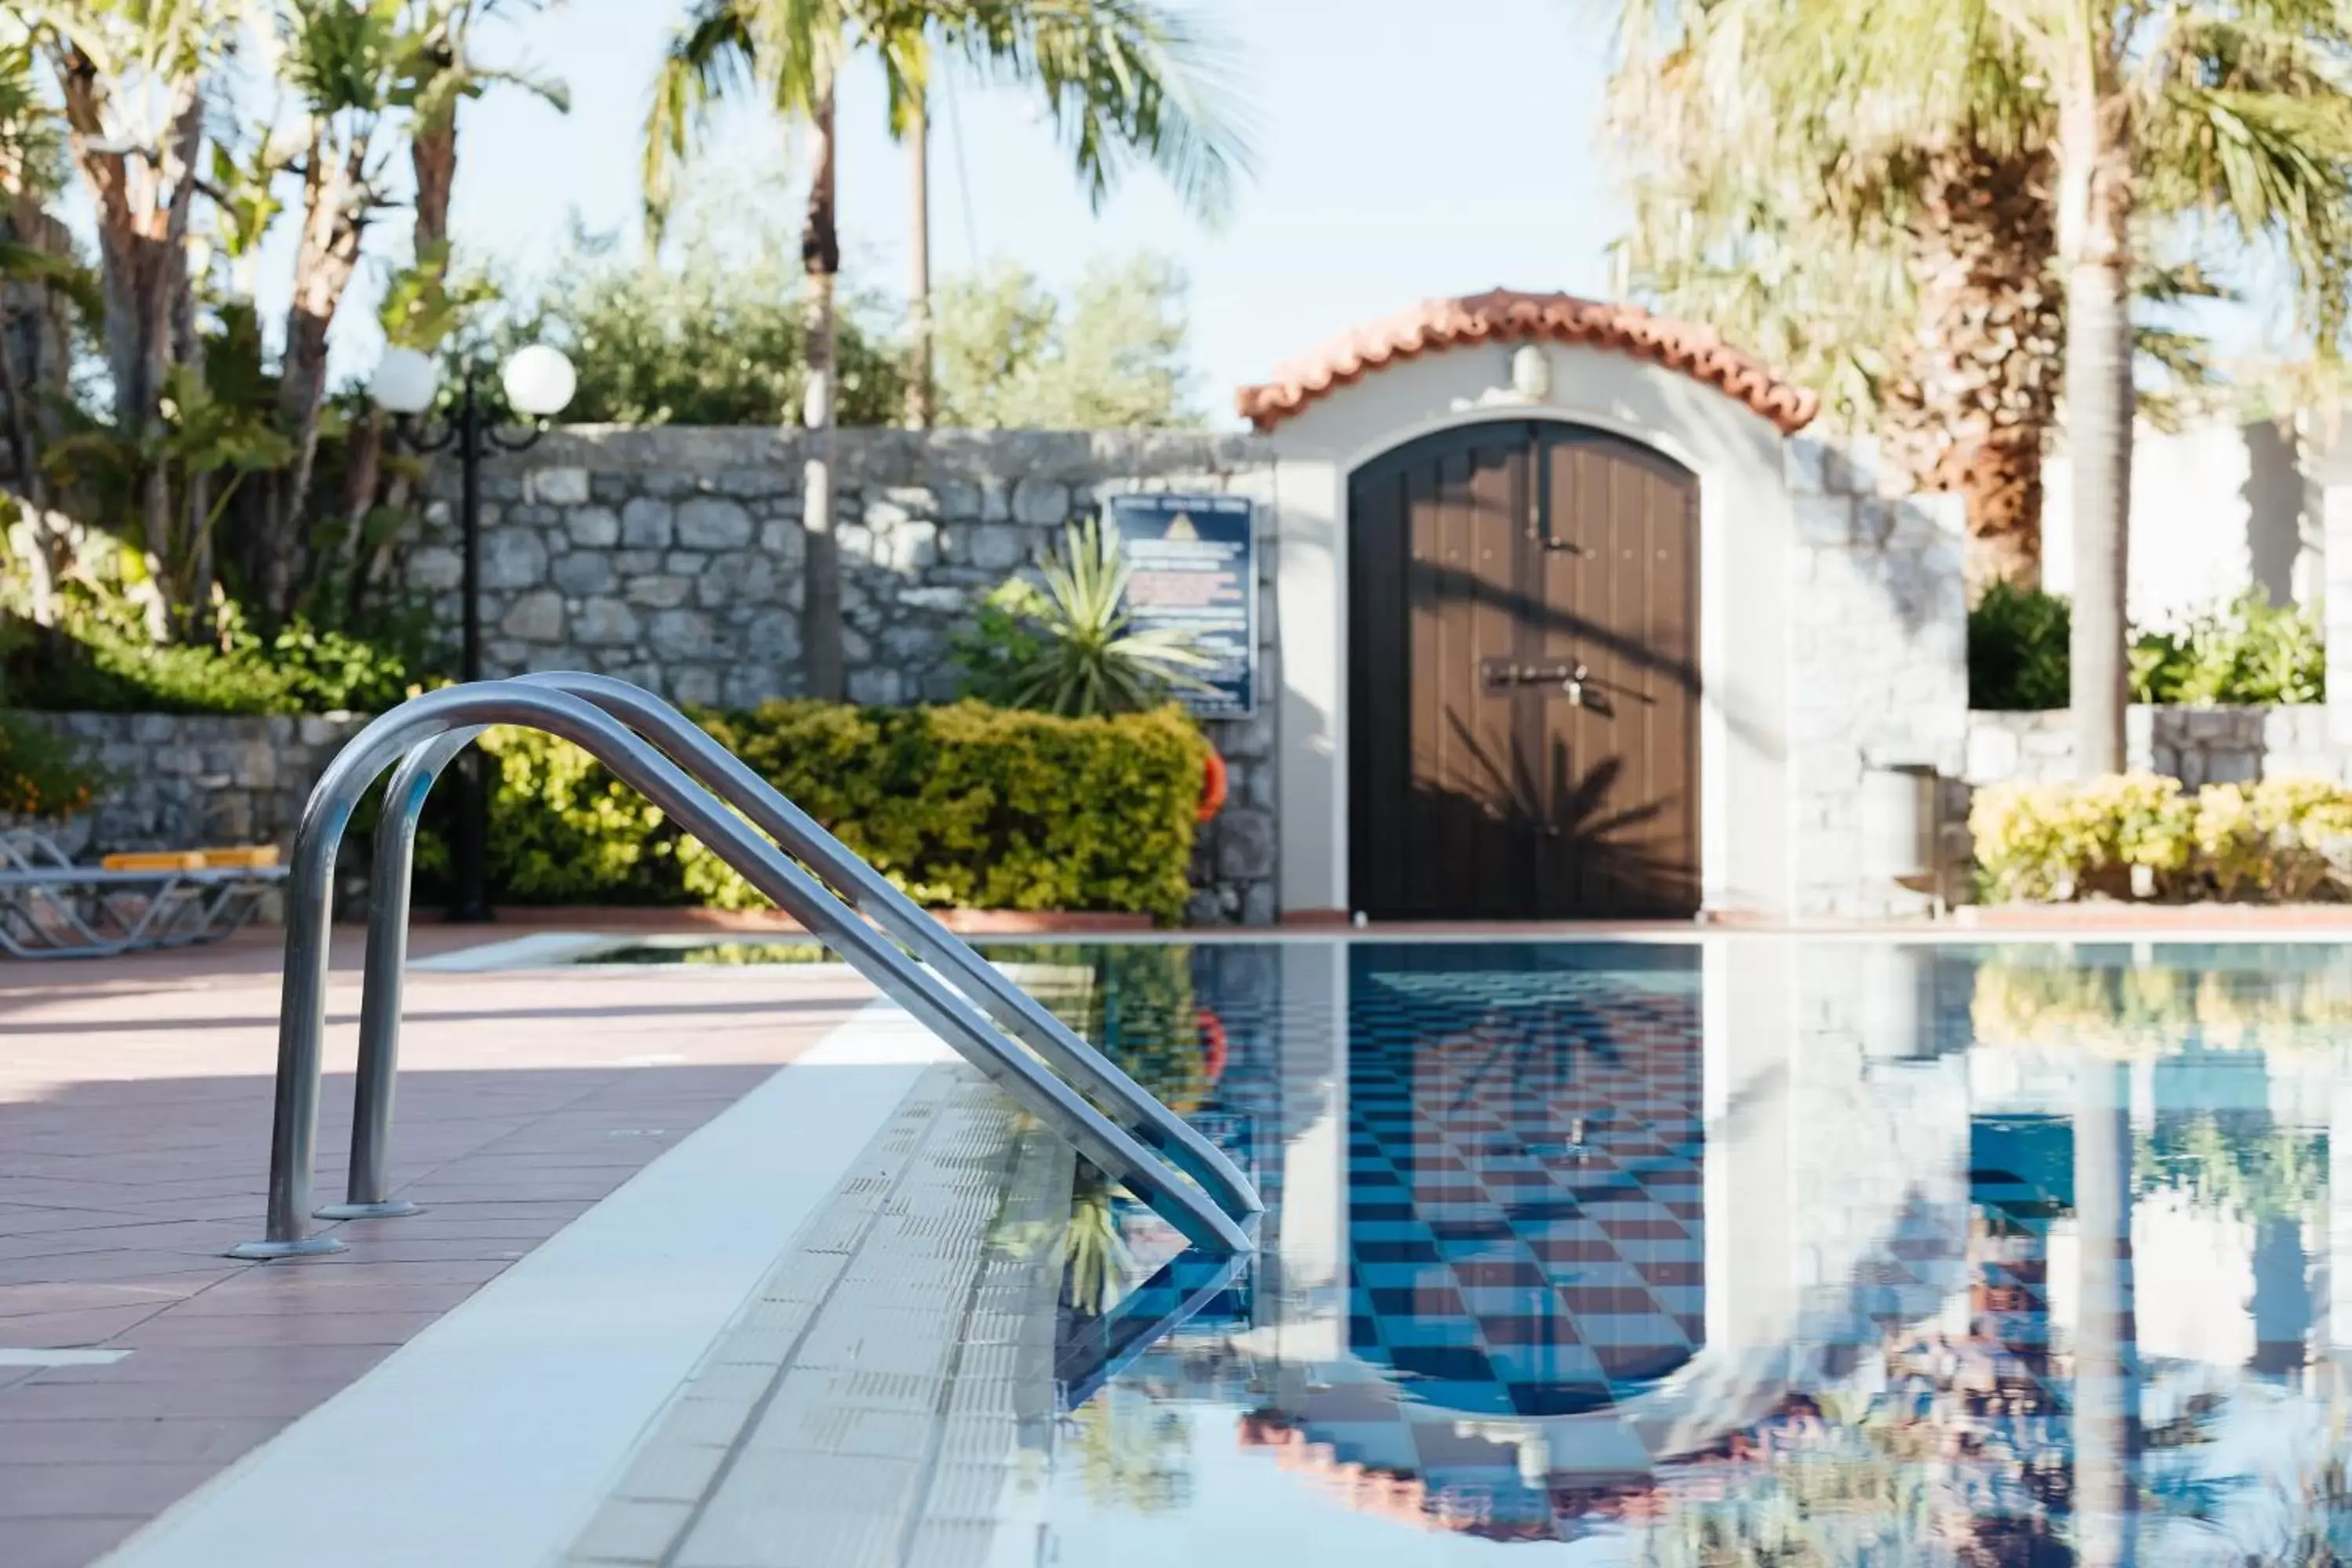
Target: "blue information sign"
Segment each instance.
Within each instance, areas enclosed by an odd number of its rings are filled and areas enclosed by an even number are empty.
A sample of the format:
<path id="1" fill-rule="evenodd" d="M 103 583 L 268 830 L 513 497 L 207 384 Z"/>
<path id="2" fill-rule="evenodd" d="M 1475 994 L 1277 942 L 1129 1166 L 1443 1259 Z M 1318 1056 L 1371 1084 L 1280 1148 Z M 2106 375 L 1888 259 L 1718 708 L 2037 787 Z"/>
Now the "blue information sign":
<path id="1" fill-rule="evenodd" d="M 1257 576 L 1253 505 L 1247 497 L 1202 494 L 1141 494 L 1113 498 L 1109 516 L 1131 571 L 1126 601 L 1136 629 L 1166 628 L 1183 631 L 1214 667 L 1199 674 L 1215 691 L 1189 697 L 1188 707 L 1202 717 L 1240 717 L 1255 711 L 1257 661 Z"/>

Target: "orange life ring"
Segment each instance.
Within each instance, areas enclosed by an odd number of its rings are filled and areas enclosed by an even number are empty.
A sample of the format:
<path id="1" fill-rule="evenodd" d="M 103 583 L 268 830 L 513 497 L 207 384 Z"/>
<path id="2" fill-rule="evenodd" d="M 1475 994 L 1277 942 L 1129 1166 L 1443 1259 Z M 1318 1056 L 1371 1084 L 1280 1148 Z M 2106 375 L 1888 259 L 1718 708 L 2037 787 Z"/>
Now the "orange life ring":
<path id="1" fill-rule="evenodd" d="M 1208 823 L 1221 809 L 1227 800 L 1229 783 L 1227 765 L 1220 753 L 1213 749 L 1207 752 L 1202 795 L 1196 812 L 1196 820 L 1201 823 Z"/>
<path id="2" fill-rule="evenodd" d="M 1217 1014 L 1212 1008 L 1201 1007 L 1196 1011 L 1196 1021 L 1202 1043 L 1203 1070 L 1213 1083 L 1220 1078 L 1228 1059 L 1229 1043 L 1226 1032 Z"/>

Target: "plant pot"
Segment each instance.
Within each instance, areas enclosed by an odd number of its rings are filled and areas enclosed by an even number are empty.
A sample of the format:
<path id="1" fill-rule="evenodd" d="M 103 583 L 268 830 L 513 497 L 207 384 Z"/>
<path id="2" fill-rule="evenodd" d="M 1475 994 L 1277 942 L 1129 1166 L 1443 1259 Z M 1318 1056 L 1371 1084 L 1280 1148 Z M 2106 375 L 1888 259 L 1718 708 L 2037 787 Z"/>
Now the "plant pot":
<path id="1" fill-rule="evenodd" d="M 1229 786 L 1228 766 L 1220 753 L 1213 749 L 1207 753 L 1202 795 L 1196 812 L 1196 821 L 1204 824 L 1213 818 L 1226 802 Z"/>

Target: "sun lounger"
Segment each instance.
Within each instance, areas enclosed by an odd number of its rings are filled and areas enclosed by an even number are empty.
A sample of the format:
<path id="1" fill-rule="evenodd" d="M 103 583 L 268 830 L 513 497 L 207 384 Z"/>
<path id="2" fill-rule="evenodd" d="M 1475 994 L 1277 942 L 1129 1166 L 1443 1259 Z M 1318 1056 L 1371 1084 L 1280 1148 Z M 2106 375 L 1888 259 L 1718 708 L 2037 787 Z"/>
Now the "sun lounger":
<path id="1" fill-rule="evenodd" d="M 18 957 L 95 957 L 143 949 L 188 945 L 217 940 L 235 931 L 253 917 L 262 900 L 287 874 L 271 846 L 109 856 L 97 867 L 77 866 L 52 842 L 38 833 L 21 829 L 0 833 L 0 950 Z"/>

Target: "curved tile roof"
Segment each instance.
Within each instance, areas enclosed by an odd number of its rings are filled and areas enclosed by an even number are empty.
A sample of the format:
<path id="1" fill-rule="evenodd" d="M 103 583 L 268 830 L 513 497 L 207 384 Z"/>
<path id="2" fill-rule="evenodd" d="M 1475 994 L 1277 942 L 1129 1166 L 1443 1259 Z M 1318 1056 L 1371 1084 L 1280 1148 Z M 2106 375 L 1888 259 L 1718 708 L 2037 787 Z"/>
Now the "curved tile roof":
<path id="1" fill-rule="evenodd" d="M 1819 395 L 1785 380 L 1765 364 L 1723 342 L 1713 329 L 1659 317 L 1637 306 L 1592 300 L 1563 293 L 1533 293 L 1498 289 L 1475 296 L 1429 300 L 1347 332 L 1278 367 L 1273 381 L 1239 389 L 1236 407 L 1263 433 L 1323 395 L 1394 361 L 1483 341 L 1549 340 L 1621 352 L 1680 371 L 1736 398 L 1790 434 L 1808 424 L 1819 410 Z"/>

